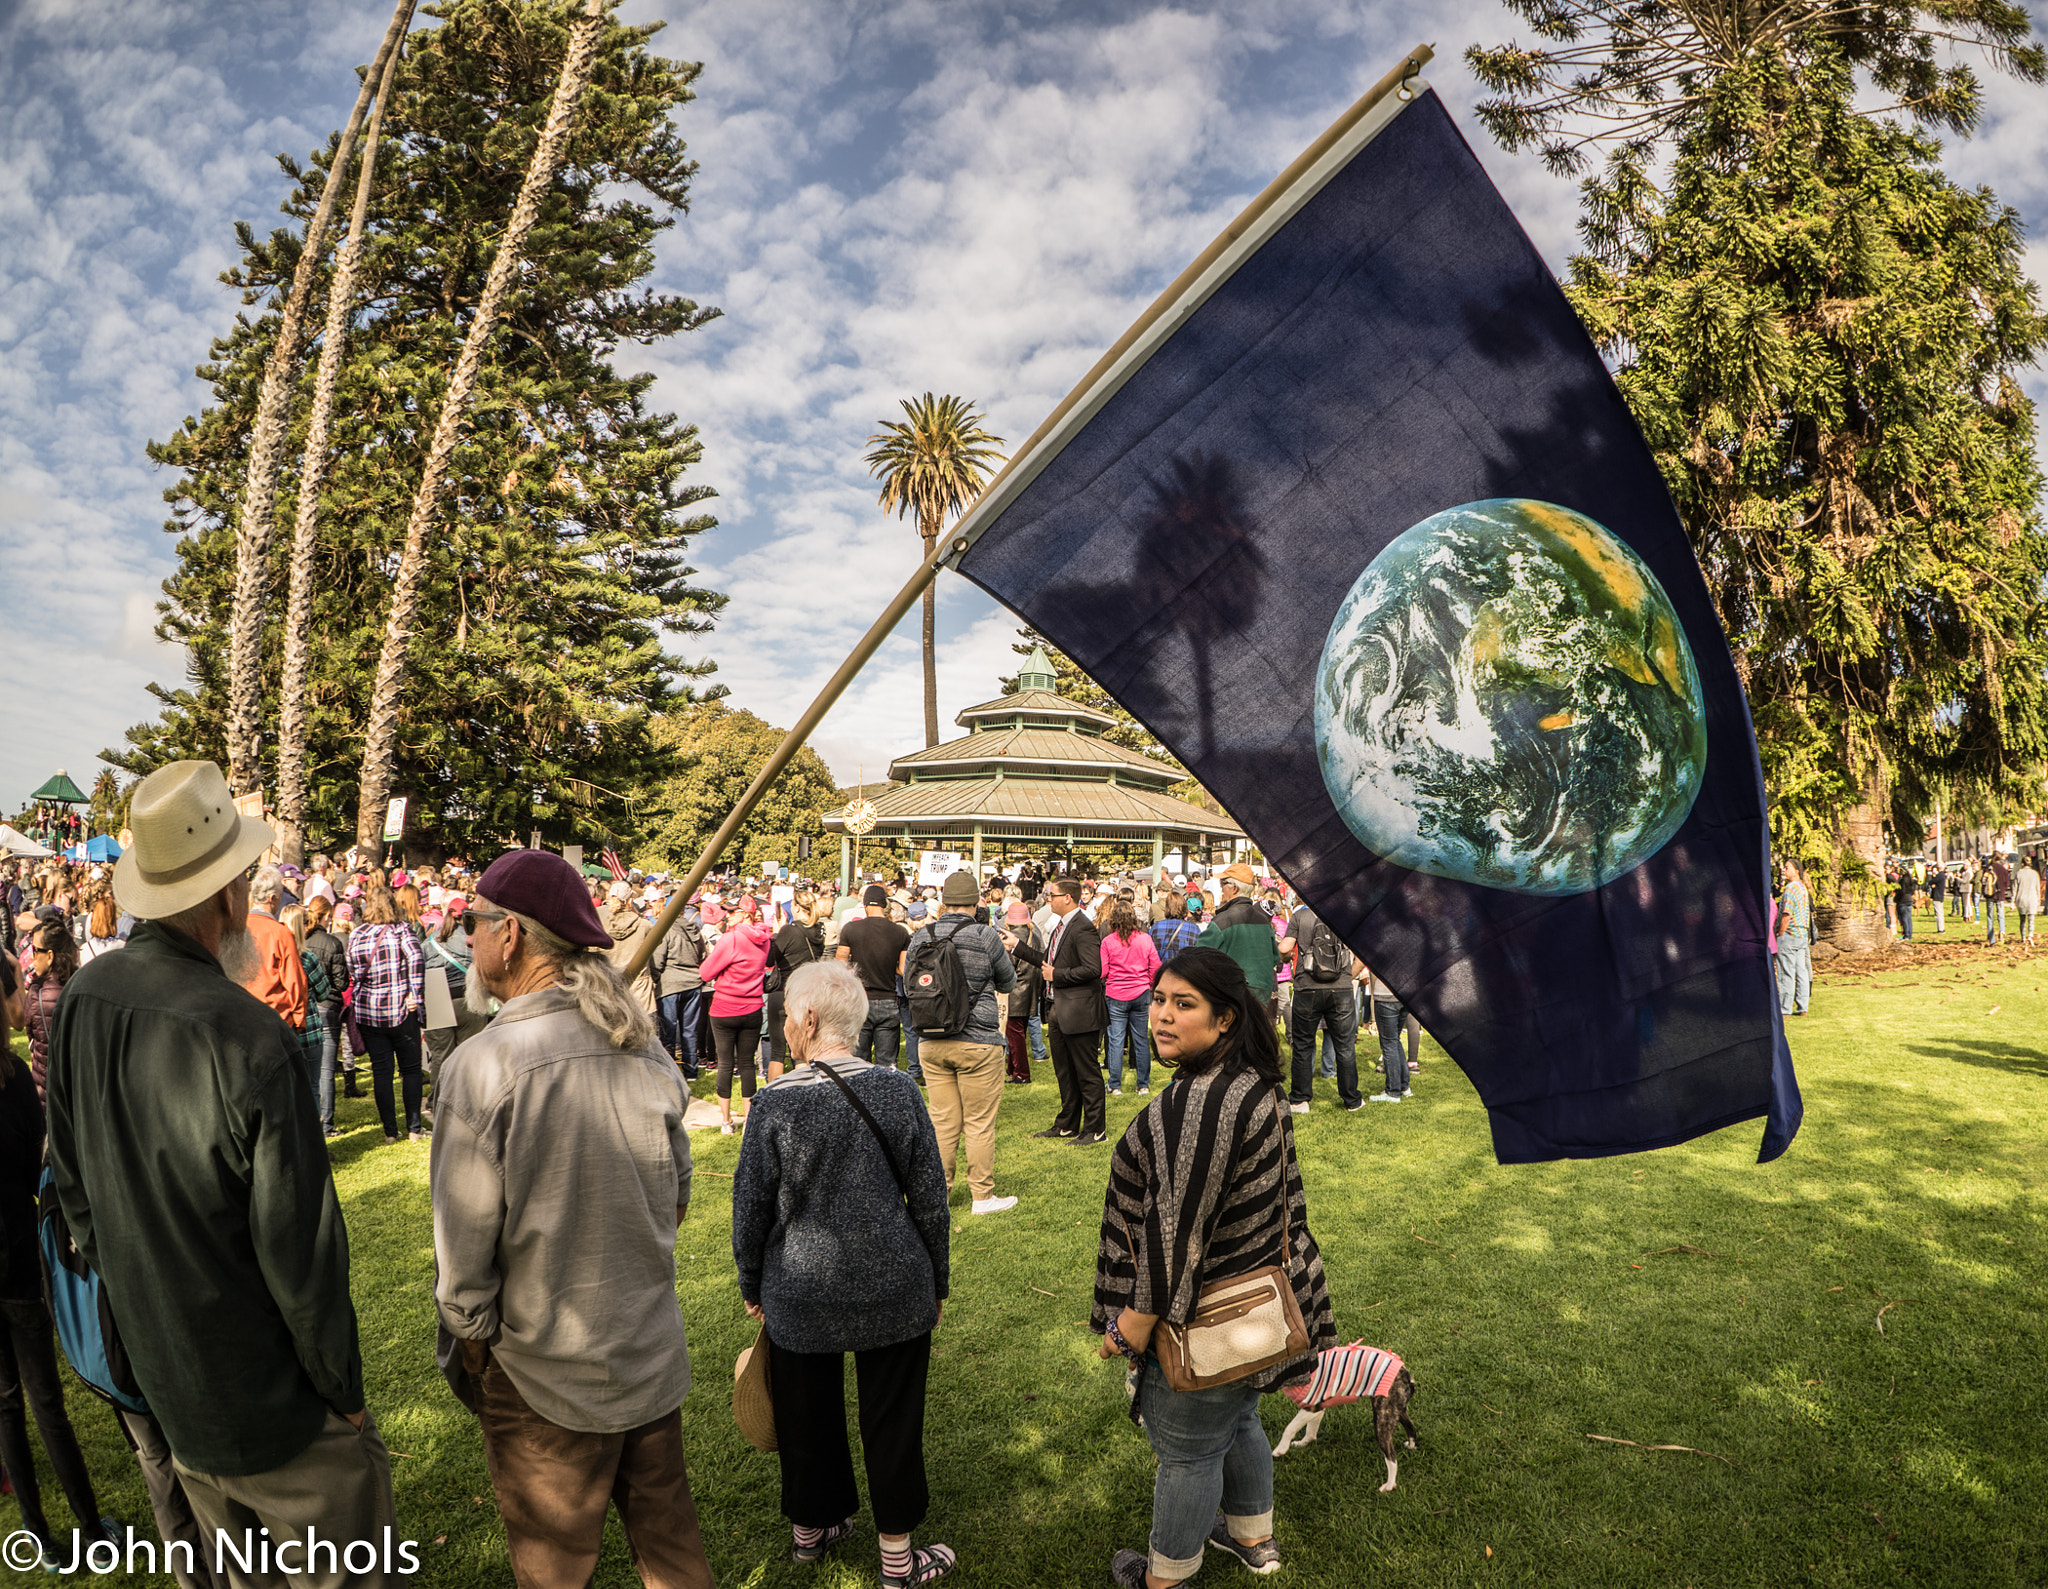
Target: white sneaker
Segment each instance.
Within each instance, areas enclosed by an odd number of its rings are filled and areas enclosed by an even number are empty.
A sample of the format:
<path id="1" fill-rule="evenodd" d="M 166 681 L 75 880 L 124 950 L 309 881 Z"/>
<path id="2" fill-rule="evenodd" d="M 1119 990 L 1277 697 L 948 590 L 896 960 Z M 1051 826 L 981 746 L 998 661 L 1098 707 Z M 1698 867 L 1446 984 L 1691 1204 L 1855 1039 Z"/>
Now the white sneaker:
<path id="1" fill-rule="evenodd" d="M 722 1124 L 720 1134 L 729 1136 L 734 1134 L 734 1127 L 732 1123 L 728 1122 Z"/>
<path id="2" fill-rule="evenodd" d="M 1372 1097 L 1371 1101 L 1380 1102 L 1399 1103 L 1402 1095 L 1396 1095 L 1383 1092 Z"/>
<path id="3" fill-rule="evenodd" d="M 1291 1114 L 1305 1115 L 1311 1112 L 1309 1103 L 1290 1103 L 1289 1107 Z"/>
<path id="4" fill-rule="evenodd" d="M 1019 1201 L 1016 1196 L 974 1200 L 971 1206 L 972 1214 L 985 1215 L 1003 1212 L 1015 1207 Z"/>
<path id="5" fill-rule="evenodd" d="M 1148 1096 L 1150 1091 L 1149 1086 L 1141 1086 L 1137 1091 L 1137 1096 Z"/>
<path id="6" fill-rule="evenodd" d="M 1123 1092 L 1120 1087 L 1111 1089 L 1108 1096 L 1115 1097 L 1123 1097 Z"/>

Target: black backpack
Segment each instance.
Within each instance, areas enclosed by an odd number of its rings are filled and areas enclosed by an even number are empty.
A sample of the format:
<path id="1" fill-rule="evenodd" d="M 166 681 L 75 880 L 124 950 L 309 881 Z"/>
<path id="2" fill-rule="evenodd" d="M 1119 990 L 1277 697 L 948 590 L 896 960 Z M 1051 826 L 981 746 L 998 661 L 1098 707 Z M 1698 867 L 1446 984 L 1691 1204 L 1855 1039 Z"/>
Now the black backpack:
<path id="1" fill-rule="evenodd" d="M 903 979 L 910 1023 L 922 1037 L 940 1039 L 959 1036 L 967 1027 L 974 1000 L 954 940 L 961 928 L 974 923 L 964 918 L 955 920 L 952 931 L 941 935 L 938 924 L 926 930 L 910 949 L 905 964 Z"/>
<path id="2" fill-rule="evenodd" d="M 1341 982 L 1349 971 L 1351 960 L 1349 952 L 1330 928 L 1313 915 L 1300 960 L 1301 974 L 1307 981 L 1327 986 Z"/>

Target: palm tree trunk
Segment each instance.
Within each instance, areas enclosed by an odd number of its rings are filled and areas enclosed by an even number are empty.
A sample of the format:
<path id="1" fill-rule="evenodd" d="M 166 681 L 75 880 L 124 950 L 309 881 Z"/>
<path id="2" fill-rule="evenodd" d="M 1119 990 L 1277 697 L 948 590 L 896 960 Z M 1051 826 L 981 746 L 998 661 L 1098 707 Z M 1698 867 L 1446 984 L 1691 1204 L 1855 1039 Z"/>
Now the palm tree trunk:
<path id="1" fill-rule="evenodd" d="M 244 795 L 261 791 L 260 724 L 262 701 L 262 636 L 270 586 L 270 554 L 275 532 L 274 507 L 308 302 L 331 218 L 366 110 L 410 20 L 414 0 L 399 1 L 343 131 L 316 212 L 307 229 L 273 351 L 265 367 L 251 439 L 249 461 L 236 526 L 236 577 L 231 622 L 227 737 L 228 779 L 233 794 Z"/>
<path id="2" fill-rule="evenodd" d="M 358 799 L 358 843 L 368 851 L 378 845 L 395 772 L 398 715 L 407 679 L 407 662 L 424 574 L 426 533 L 437 512 L 452 452 L 460 432 L 484 352 L 541 201 L 564 157 L 577 104 L 588 82 L 604 27 L 603 0 L 589 0 L 572 27 L 554 99 L 450 380 L 410 516 L 379 659 L 368 717 Z"/>
<path id="3" fill-rule="evenodd" d="M 306 835 L 307 780 L 306 775 L 307 699 L 314 569 L 320 494 L 328 464 L 328 441 L 340 367 L 354 295 L 355 276 L 362 254 L 368 207 L 383 118 L 401 51 L 393 48 L 386 59 L 366 132 L 348 235 L 339 253 L 329 296 L 322 348 L 300 477 L 283 647 L 283 671 L 280 690 L 277 822 L 282 860 L 303 865 Z M 409 16 L 414 0 L 401 0 Z"/>
<path id="4" fill-rule="evenodd" d="M 926 749 L 939 744 L 939 722 L 935 648 L 936 605 L 935 580 L 925 586 L 922 598 L 922 647 Z M 927 515 L 920 525 L 926 563 L 930 561 L 934 553 L 940 525 L 936 518 Z"/>

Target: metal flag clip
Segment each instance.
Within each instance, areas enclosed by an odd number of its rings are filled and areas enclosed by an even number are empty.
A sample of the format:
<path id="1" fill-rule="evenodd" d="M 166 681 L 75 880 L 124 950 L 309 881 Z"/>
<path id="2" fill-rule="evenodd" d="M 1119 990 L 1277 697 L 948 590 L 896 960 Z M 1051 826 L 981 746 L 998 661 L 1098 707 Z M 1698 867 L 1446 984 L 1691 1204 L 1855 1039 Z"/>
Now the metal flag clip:
<path id="1" fill-rule="evenodd" d="M 1406 62 L 1406 67 L 1397 90 L 1397 98 L 1405 103 L 1414 99 L 1414 91 L 1410 85 L 1420 76 L 1424 62 L 1415 55 L 1411 55 Z"/>

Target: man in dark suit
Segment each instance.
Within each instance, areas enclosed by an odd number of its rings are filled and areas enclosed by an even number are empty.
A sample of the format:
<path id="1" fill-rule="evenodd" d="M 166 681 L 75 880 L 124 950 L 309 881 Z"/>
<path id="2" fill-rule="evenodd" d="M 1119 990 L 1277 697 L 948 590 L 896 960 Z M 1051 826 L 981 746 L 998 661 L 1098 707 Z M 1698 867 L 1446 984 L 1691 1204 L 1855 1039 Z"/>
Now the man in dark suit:
<path id="1" fill-rule="evenodd" d="M 1080 906 L 1078 884 L 1061 876 L 1044 884 L 1047 902 L 1055 914 L 1044 949 L 1034 948 L 1012 934 L 1005 934 L 1005 947 L 1021 965 L 1044 966 L 1044 1011 L 1050 1053 L 1061 1096 L 1061 1108 L 1051 1128 L 1033 1134 L 1043 1138 L 1070 1138 L 1076 1146 L 1093 1146 L 1105 1141 L 1105 1089 L 1097 1058 L 1100 1036 L 1107 1024 L 1108 1013 L 1103 988 L 1098 930 Z"/>

